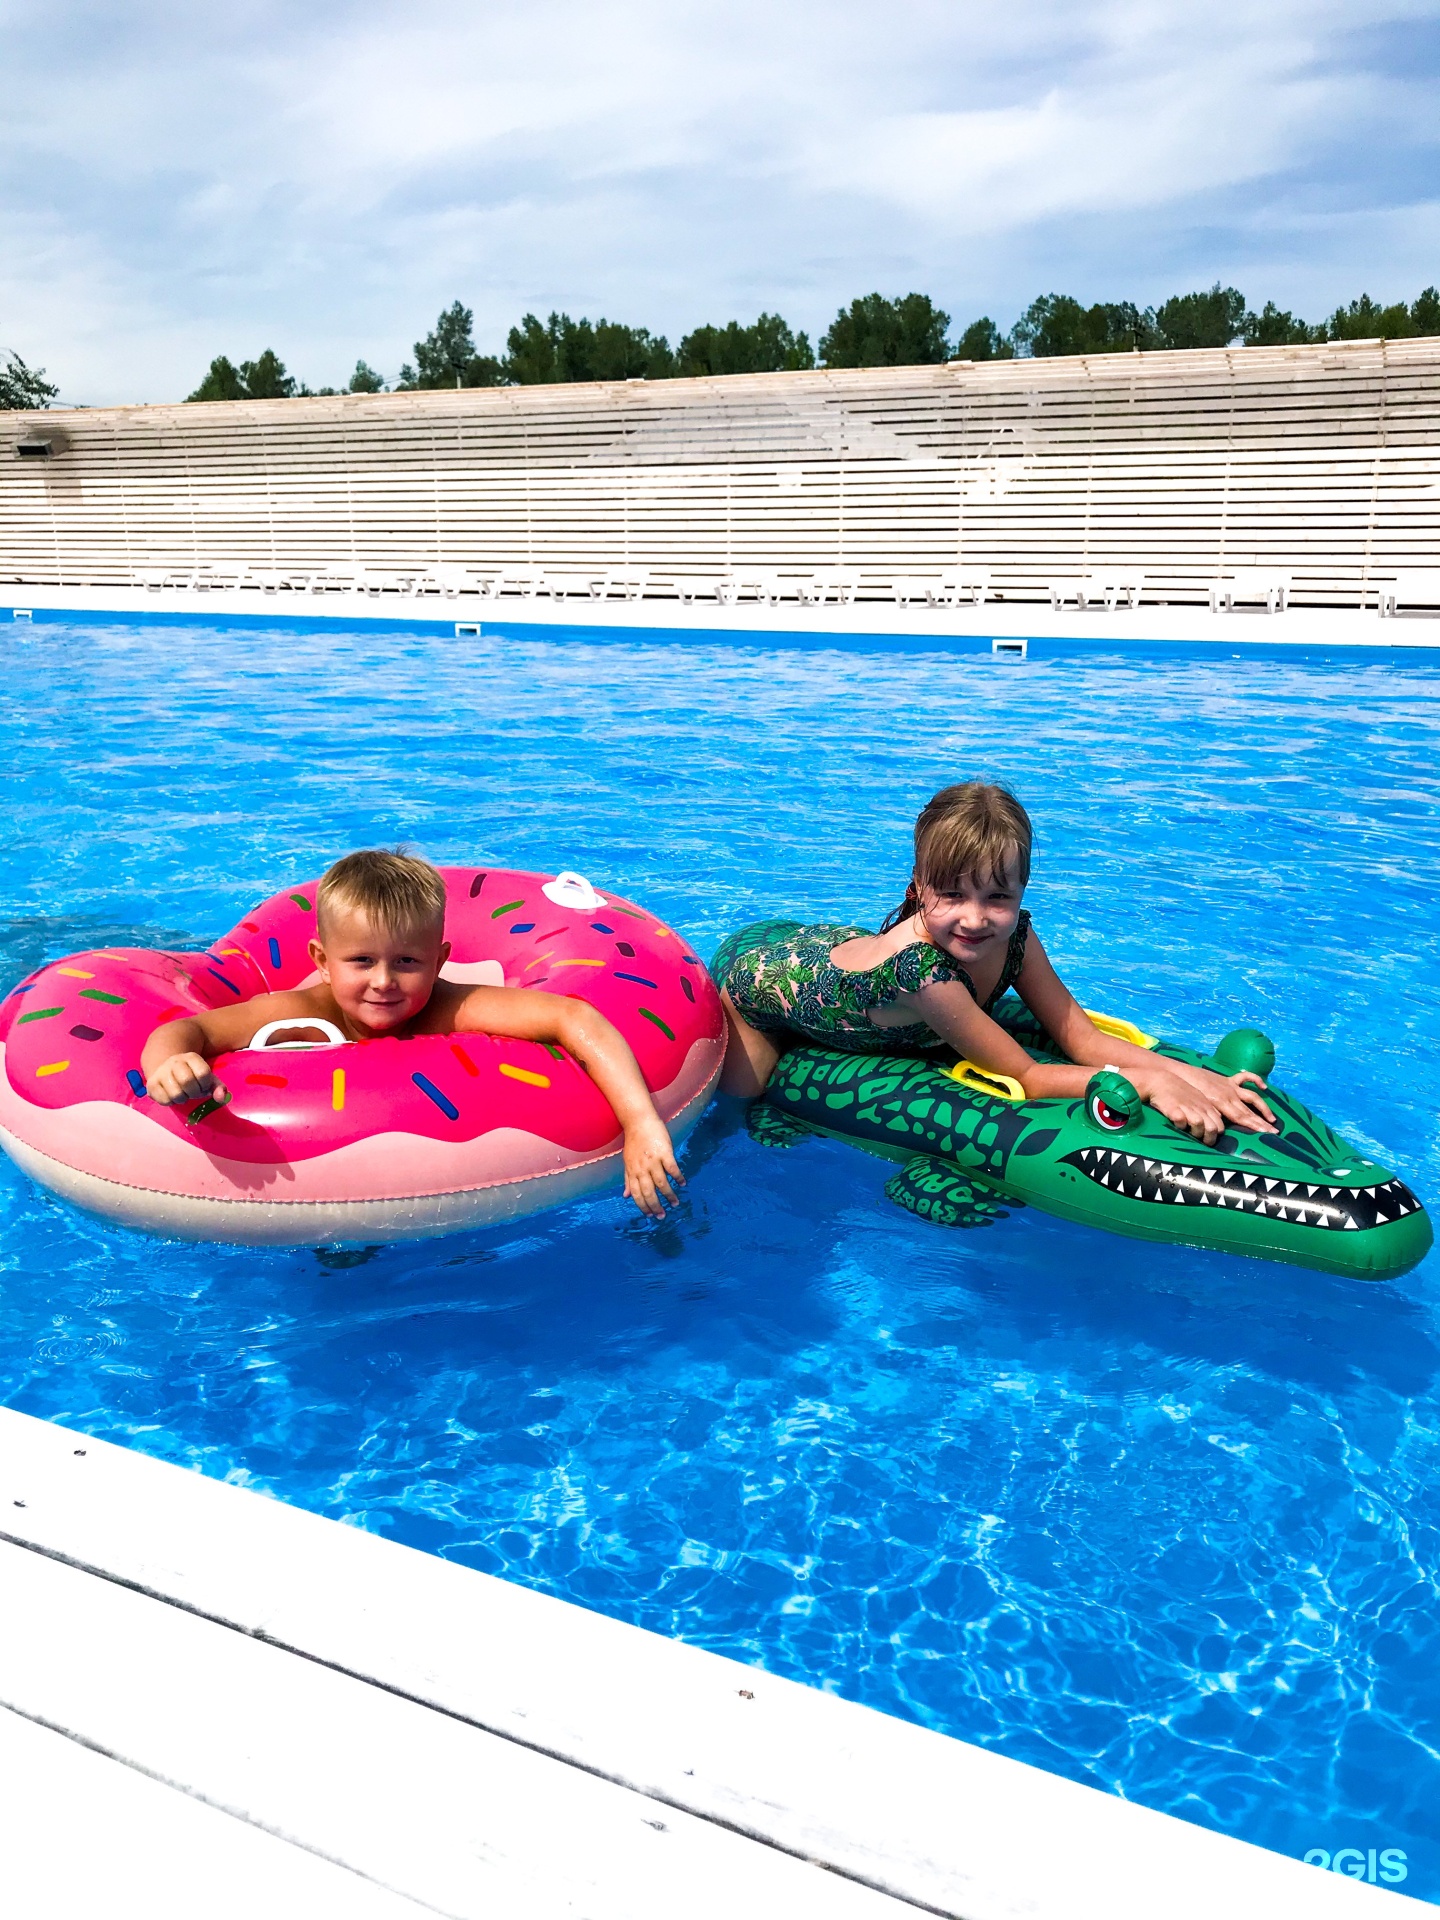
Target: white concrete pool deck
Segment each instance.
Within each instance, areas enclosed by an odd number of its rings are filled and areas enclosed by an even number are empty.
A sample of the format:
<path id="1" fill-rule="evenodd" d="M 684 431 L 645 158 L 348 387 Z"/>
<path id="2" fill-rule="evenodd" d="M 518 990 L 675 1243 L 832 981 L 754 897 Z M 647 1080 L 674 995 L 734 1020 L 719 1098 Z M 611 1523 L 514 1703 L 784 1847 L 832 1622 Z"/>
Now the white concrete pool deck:
<path id="1" fill-rule="evenodd" d="M 327 592 L 26 586 L 0 585 L 0 620 L 42 613 L 165 615 L 217 619 L 242 615 L 282 624 L 299 619 L 352 623 L 382 620 L 514 630 L 525 627 L 886 638 L 1023 639 L 1102 643 L 1210 645 L 1230 649 L 1252 646 L 1360 649 L 1385 652 L 1440 647 L 1440 615 L 1409 613 L 1384 618 L 1369 610 L 1295 607 L 1274 616 L 1255 606 L 1214 614 L 1206 606 L 1146 604 L 1136 608 L 1055 610 L 1039 602 L 991 601 L 983 607 L 934 608 L 878 602 L 839 606 L 682 604 L 675 600 L 605 601 L 509 597 L 496 602 L 471 595 L 453 597 Z"/>
<path id="2" fill-rule="evenodd" d="M 1253 1847 L 834 1697 L 44 1421 L 0 1409 L 0 1876 L 5 1912 L 30 1919 L 242 1920 L 390 1920 L 435 1913 L 463 1920 L 734 1920 L 873 1920 L 919 1912 L 972 1920 L 1201 1920 L 1397 1913 L 1396 1894 Z"/>

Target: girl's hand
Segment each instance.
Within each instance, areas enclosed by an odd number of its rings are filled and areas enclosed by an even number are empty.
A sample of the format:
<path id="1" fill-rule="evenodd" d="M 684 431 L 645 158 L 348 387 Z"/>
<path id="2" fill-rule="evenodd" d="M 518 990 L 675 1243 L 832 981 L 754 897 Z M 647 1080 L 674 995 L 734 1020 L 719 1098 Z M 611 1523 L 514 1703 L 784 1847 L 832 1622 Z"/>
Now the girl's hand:
<path id="1" fill-rule="evenodd" d="M 1221 1102 L 1231 1101 L 1223 1108 L 1242 1129 L 1262 1132 L 1279 1130 L 1276 1117 L 1259 1090 L 1266 1084 L 1260 1074 L 1245 1069 L 1227 1077 L 1206 1069 L 1174 1063 L 1173 1070 L 1191 1085 Z M 1236 1095 L 1245 1107 L 1236 1108 L 1233 1103 Z M 1264 1124 L 1256 1126 L 1255 1115 Z"/>
<path id="2" fill-rule="evenodd" d="M 1170 1071 L 1158 1065 L 1152 1071 L 1140 1070 L 1130 1076 L 1141 1096 L 1181 1130 L 1210 1145 L 1229 1127 L 1260 1133 L 1275 1130 L 1274 1116 L 1248 1083 L 1258 1076 L 1240 1075 L 1228 1078 L 1202 1070 Z"/>
<path id="3" fill-rule="evenodd" d="M 211 1097 L 223 1105 L 231 1098 L 228 1088 L 216 1078 L 210 1063 L 198 1052 L 183 1052 L 172 1055 L 161 1064 L 148 1081 L 146 1091 L 161 1106 Z"/>
<path id="4" fill-rule="evenodd" d="M 665 1218 L 664 1198 L 678 1205 L 677 1196 L 670 1183 L 684 1184 L 668 1130 L 653 1110 L 648 1116 L 635 1121 L 625 1129 L 623 1156 L 625 1174 L 624 1197 L 631 1198 L 642 1212 L 659 1219 Z"/>

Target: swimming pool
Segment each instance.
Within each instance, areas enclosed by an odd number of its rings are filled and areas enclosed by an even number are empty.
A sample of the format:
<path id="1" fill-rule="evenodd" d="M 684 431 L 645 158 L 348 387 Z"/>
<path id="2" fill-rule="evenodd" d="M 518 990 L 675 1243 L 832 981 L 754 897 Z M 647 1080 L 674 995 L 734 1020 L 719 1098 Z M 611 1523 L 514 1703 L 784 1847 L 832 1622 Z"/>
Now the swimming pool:
<path id="1" fill-rule="evenodd" d="M 1440 1259 L 1384 1286 L 1098 1236 L 1030 1212 L 974 1235 L 931 1229 L 884 1202 L 886 1166 L 829 1141 L 773 1153 L 713 1120 L 691 1140 L 682 1213 L 654 1228 L 607 1199 L 472 1237 L 366 1252 L 277 1253 L 156 1243 L 86 1219 L 4 1167 L 0 1177 L 0 1399 L 804 1680 L 1285 1852 L 1403 1849 L 1407 1892 L 1440 1900 L 1440 1333 L 1432 1297 Z M 1252 1022 L 1276 1038 L 1283 1080 L 1435 1203 L 1440 1197 L 1440 950 L 1432 892 L 1440 854 L 1440 662 L 1068 654 L 1024 663 L 942 651 L 808 649 L 665 635 L 460 640 L 384 631 L 199 628 L 72 622 L 16 627 L 0 739 L 11 775 L 4 819 L 3 984 L 48 957 L 112 940 L 201 945 L 256 899 L 352 845 L 405 839 L 436 859 L 577 868 L 650 904 L 710 952 L 728 928 L 771 909 L 874 920 L 893 903 L 916 807 L 942 781 L 974 773 L 1011 781 L 1037 819 L 1036 925 L 1083 1000 L 1200 1040 Z"/>

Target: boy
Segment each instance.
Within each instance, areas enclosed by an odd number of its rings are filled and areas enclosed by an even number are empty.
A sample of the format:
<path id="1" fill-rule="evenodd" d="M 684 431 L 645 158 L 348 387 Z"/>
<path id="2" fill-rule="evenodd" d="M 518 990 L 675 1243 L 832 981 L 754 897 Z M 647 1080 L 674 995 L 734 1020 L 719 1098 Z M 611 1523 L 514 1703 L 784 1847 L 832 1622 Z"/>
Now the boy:
<path id="1" fill-rule="evenodd" d="M 265 1024 L 293 1017 L 297 1039 L 314 1019 L 328 1021 L 354 1042 L 396 1036 L 471 1031 L 559 1044 L 589 1073 L 623 1127 L 624 1194 L 653 1217 L 664 1217 L 664 1199 L 677 1200 L 670 1181 L 683 1183 L 671 1141 L 627 1042 L 599 1011 L 581 1001 L 534 989 L 460 985 L 438 978 L 451 949 L 444 937 L 445 885 L 439 873 L 428 862 L 402 854 L 368 849 L 342 858 L 321 879 L 316 902 L 317 932 L 308 949 L 321 977 L 316 983 L 168 1022 L 151 1033 L 140 1059 L 149 1095 L 162 1105 L 211 1097 L 223 1103 L 231 1096 L 209 1064 L 214 1055 L 244 1047 Z"/>

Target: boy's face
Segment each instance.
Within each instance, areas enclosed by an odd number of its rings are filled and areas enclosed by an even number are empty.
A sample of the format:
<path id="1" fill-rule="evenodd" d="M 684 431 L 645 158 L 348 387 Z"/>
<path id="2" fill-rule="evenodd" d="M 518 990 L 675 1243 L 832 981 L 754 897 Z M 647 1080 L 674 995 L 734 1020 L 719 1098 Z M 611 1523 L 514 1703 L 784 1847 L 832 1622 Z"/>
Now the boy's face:
<path id="1" fill-rule="evenodd" d="M 1007 943 L 1018 922 L 1024 886 L 1012 876 L 1018 864 L 1012 852 L 1005 869 L 983 878 L 974 874 L 957 880 L 943 892 L 922 884 L 918 890 L 925 926 L 936 945 L 968 968 Z"/>
<path id="2" fill-rule="evenodd" d="M 347 1023 L 361 1035 L 378 1038 L 399 1030 L 422 1011 L 430 999 L 440 968 L 448 957 L 451 945 L 443 939 L 443 926 L 391 930 L 376 928 L 363 912 L 339 909 L 328 914 L 322 935 L 310 942 L 310 953 Z"/>

